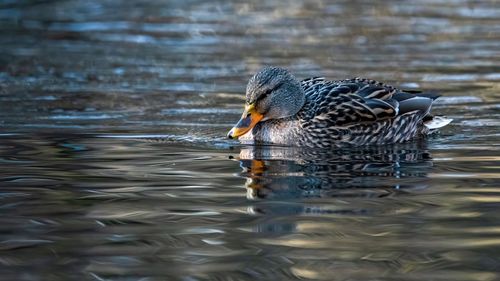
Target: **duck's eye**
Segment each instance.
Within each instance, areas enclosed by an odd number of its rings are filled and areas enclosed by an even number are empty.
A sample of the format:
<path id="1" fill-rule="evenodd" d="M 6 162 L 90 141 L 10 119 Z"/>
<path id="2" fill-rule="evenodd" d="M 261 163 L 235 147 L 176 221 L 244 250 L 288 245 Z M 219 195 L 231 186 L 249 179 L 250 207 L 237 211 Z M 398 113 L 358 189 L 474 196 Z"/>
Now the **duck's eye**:
<path id="1" fill-rule="evenodd" d="M 261 93 L 260 99 L 262 99 L 266 97 L 270 94 L 271 94 L 273 90 L 271 89 L 266 90 L 262 95 Z"/>

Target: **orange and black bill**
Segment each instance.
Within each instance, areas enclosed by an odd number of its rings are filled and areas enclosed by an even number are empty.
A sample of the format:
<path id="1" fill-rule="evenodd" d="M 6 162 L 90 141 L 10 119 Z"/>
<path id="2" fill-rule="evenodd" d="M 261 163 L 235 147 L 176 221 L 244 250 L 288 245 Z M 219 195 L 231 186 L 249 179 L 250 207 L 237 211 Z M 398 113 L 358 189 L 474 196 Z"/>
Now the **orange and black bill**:
<path id="1" fill-rule="evenodd" d="M 246 106 L 244 111 L 240 119 L 237 123 L 229 132 L 227 136 L 231 139 L 240 137 L 252 129 L 263 117 L 263 115 L 257 112 L 254 103 Z"/>

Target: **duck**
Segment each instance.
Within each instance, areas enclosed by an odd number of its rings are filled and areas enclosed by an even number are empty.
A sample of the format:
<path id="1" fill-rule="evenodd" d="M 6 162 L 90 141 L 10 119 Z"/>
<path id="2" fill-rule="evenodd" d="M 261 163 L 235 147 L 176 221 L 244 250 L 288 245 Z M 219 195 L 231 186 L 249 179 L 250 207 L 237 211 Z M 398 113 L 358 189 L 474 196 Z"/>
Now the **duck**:
<path id="1" fill-rule="evenodd" d="M 249 79 L 246 89 L 245 106 L 240 119 L 226 136 L 231 139 L 237 139 L 244 144 L 269 144 L 274 145 L 325 148 L 348 146 L 383 145 L 401 143 L 423 138 L 448 124 L 453 120 L 442 116 L 432 116 L 430 112 L 433 102 L 441 95 L 413 90 L 401 90 L 388 84 L 365 78 L 356 78 L 340 80 L 328 80 L 323 77 L 315 77 L 299 80 L 286 69 L 274 66 L 266 66 Z"/>

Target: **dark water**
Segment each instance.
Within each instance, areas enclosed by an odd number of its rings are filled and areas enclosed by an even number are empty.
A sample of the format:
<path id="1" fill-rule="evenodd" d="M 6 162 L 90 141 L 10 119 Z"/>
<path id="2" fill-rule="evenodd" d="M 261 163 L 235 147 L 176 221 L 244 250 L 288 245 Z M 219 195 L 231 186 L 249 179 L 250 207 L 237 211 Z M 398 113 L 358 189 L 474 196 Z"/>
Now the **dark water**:
<path id="1" fill-rule="evenodd" d="M 500 280 L 500 9 L 498 1 L 260 1 L 250 5 L 244 1 L 0 1 L 0 280 L 486 280 Z M 423 88 L 444 94 L 433 110 L 454 118 L 454 122 L 429 141 L 390 146 L 331 151 L 303 150 L 295 148 L 242 146 L 223 137 L 241 113 L 245 84 L 250 75 L 263 65 L 283 65 L 302 78 L 319 74 L 334 79 L 362 76 L 388 82 L 404 88 Z"/>

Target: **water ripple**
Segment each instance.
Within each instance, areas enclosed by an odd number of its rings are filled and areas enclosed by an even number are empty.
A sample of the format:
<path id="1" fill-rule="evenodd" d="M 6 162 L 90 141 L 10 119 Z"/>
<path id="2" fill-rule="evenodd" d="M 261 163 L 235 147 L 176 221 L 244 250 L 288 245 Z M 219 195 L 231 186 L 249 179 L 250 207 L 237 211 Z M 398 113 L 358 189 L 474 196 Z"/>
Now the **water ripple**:
<path id="1" fill-rule="evenodd" d="M 75 1 L 1 1 L 0 6 L 0 160 L 1 172 L 0 274 L 4 280 L 296 280 L 500 280 L 498 272 L 500 186 L 499 121 L 499 78 L 500 13 L 495 1 L 429 0 L 416 2 L 298 1 L 252 3 L 239 1 Z M 268 146 L 243 146 L 224 137 L 242 112 L 246 82 L 261 66 L 271 64 L 289 68 L 299 79 L 318 75 L 337 80 L 358 76 L 381 80 L 401 88 L 421 89 L 441 94 L 432 112 L 453 117 L 453 122 L 430 139 L 401 145 L 327 151 Z"/>

